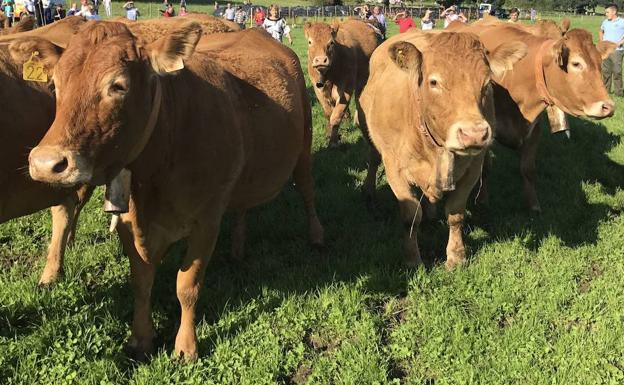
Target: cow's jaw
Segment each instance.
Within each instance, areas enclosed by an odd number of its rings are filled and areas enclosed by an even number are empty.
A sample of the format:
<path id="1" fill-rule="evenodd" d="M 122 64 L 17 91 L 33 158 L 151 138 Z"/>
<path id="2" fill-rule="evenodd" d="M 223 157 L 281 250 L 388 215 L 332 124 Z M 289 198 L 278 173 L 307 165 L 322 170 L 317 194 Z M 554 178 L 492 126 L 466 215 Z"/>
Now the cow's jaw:
<path id="1" fill-rule="evenodd" d="M 30 175 L 33 180 L 63 187 L 71 187 L 80 184 L 90 183 L 92 181 L 93 169 L 82 155 L 74 151 L 64 150 L 57 146 L 44 146 L 36 146 L 29 154 L 29 171 Z"/>

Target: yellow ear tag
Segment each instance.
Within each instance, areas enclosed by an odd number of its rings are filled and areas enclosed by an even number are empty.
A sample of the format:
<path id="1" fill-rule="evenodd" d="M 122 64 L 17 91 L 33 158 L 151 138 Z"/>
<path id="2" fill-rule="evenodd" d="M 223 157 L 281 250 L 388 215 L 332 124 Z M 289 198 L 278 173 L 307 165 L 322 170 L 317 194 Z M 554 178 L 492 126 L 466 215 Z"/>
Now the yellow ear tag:
<path id="1" fill-rule="evenodd" d="M 48 82 L 48 77 L 43 64 L 38 57 L 39 53 L 38 51 L 34 51 L 31 55 L 31 57 L 23 66 L 23 79 L 29 81 L 44 82 Z"/>

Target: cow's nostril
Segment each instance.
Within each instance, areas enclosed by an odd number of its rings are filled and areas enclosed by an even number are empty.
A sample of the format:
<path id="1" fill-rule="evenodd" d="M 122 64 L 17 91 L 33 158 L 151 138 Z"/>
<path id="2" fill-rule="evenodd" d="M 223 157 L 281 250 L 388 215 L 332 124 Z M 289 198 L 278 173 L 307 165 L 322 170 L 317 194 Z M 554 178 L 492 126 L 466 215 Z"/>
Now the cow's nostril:
<path id="1" fill-rule="evenodd" d="M 53 172 L 58 174 L 64 172 L 68 167 L 68 159 L 65 157 L 63 157 L 63 159 L 55 164 L 52 169 Z"/>

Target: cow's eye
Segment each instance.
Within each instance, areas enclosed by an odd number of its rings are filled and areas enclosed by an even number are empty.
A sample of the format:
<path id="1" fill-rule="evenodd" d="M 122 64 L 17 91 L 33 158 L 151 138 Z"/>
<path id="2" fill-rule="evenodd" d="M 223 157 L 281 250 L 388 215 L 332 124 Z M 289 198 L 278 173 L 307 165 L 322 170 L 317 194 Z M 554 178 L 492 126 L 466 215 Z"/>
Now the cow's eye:
<path id="1" fill-rule="evenodd" d="M 117 95 L 122 95 L 126 94 L 128 90 L 126 84 L 122 82 L 118 81 L 112 84 L 109 90 L 110 94 Z"/>
<path id="2" fill-rule="evenodd" d="M 579 62 L 575 62 L 577 61 L 571 63 L 571 64 L 573 68 L 580 70 L 582 69 L 582 64 Z"/>
<path id="3" fill-rule="evenodd" d="M 438 85 L 438 81 L 435 79 L 430 79 L 429 82 L 430 87 L 432 88 L 436 88 Z"/>
<path id="4" fill-rule="evenodd" d="M 308 45 L 312 45 L 312 41 L 310 39 L 308 42 Z"/>

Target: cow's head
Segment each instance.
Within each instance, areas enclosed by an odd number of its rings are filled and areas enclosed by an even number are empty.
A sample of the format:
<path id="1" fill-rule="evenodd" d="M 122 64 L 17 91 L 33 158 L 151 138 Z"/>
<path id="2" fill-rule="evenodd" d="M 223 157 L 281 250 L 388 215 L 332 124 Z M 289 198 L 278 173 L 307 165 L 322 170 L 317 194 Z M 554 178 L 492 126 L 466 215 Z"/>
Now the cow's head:
<path id="1" fill-rule="evenodd" d="M 53 77 L 56 88 L 56 115 L 53 124 L 38 146 L 31 151 L 29 159 L 31 177 L 36 180 L 53 184 L 69 186 L 82 183 L 101 184 L 108 182 L 125 166 L 132 162 L 140 154 L 150 137 L 161 105 L 161 77 L 177 73 L 184 68 L 184 61 L 190 58 L 201 35 L 201 27 L 195 22 L 184 23 L 155 42 L 143 47 L 122 23 L 97 22 L 87 24 L 71 39 L 65 52 L 58 58 L 53 70 Z"/>
<path id="2" fill-rule="evenodd" d="M 437 144 L 452 152 L 462 155 L 479 153 L 492 142 L 493 136 L 492 127 L 494 123 L 493 96 L 491 81 L 493 75 L 502 76 L 504 72 L 512 69 L 514 63 L 526 55 L 527 49 L 526 44 L 519 42 L 507 42 L 491 53 L 487 53 L 475 34 L 449 32 L 425 36 L 429 42 L 423 52 L 410 43 L 402 40 L 388 47 L 390 58 L 401 69 L 409 74 L 409 86 L 413 91 L 411 96 L 415 102 L 416 114 L 421 121 L 415 122 L 424 133 L 430 135 Z"/>
<path id="3" fill-rule="evenodd" d="M 308 41 L 308 66 L 311 70 L 311 79 L 317 87 L 322 88 L 326 80 L 325 76 L 330 69 L 334 61 L 334 55 L 336 43 L 336 38 L 339 27 L 337 23 L 330 25 L 323 23 L 316 23 L 312 24 L 308 22 L 304 26 L 304 33 Z"/>
<path id="4" fill-rule="evenodd" d="M 608 42 L 602 41 L 595 45 L 589 32 L 579 29 L 572 29 L 554 43 L 551 49 L 543 54 L 543 61 L 545 77 L 548 90 L 557 106 L 568 113 L 578 116 L 587 116 L 599 119 L 612 116 L 616 106 L 604 87 L 601 77 L 601 63 L 615 48 L 615 44 Z"/>

